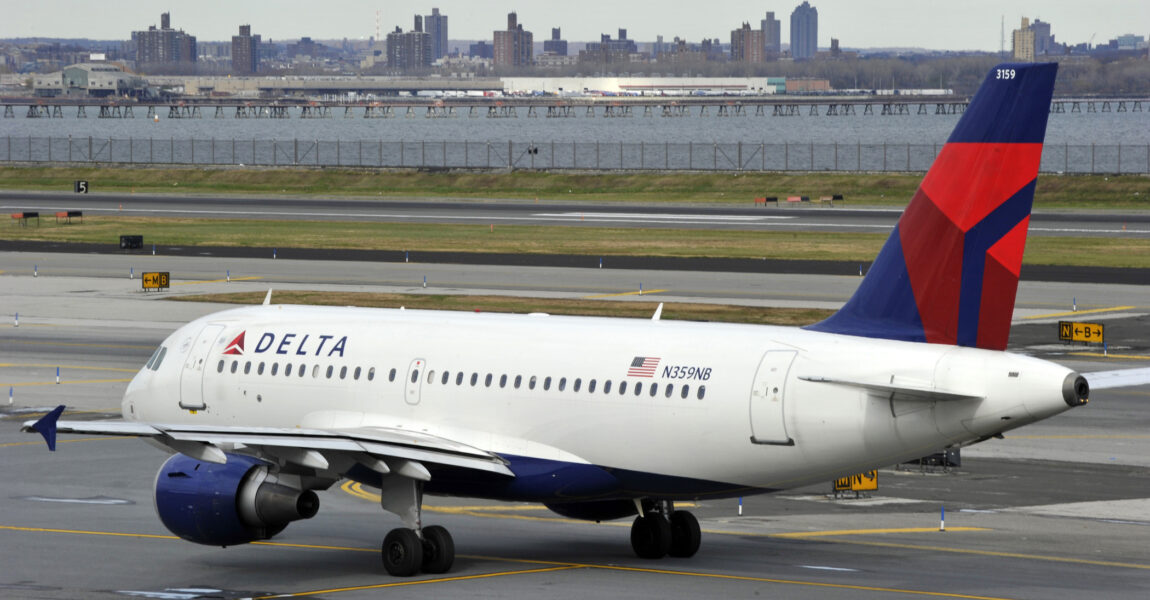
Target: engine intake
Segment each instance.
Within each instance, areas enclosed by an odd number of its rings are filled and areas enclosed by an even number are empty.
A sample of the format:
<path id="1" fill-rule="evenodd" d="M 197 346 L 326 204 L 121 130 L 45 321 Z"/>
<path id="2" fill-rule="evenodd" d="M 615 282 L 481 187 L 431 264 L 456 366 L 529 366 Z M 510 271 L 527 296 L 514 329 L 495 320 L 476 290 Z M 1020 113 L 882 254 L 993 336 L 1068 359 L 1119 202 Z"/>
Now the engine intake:
<path id="1" fill-rule="evenodd" d="M 167 460 L 158 472 L 155 487 L 156 510 L 165 527 L 183 539 L 200 544 L 219 546 L 235 545 L 270 538 L 280 532 L 292 521 L 314 517 L 319 507 L 318 496 L 312 490 L 302 490 L 282 482 L 266 463 L 245 455 L 228 454 L 226 463 L 222 465 L 200 461 L 177 453 Z"/>
<path id="2" fill-rule="evenodd" d="M 1068 406 L 1075 407 L 1083 405 L 1089 402 L 1090 387 L 1086 378 L 1076 373 L 1069 373 L 1064 381 L 1062 390 L 1064 400 Z"/>

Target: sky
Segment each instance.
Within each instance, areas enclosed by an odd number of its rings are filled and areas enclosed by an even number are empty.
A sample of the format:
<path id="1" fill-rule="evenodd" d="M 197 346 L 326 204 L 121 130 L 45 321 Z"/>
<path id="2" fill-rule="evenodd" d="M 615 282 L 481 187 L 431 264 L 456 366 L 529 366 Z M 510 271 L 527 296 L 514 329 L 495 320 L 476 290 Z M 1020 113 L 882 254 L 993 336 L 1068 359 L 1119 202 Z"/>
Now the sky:
<path id="1" fill-rule="evenodd" d="M 494 29 L 505 29 L 507 12 L 517 11 L 519 22 L 539 41 L 550 38 L 551 27 L 561 27 L 563 40 L 596 42 L 604 32 L 616 38 L 618 28 L 627 28 L 629 38 L 641 42 L 653 41 L 661 34 L 667 42 L 677 36 L 694 43 L 706 37 L 729 42 L 731 31 L 747 21 L 756 29 L 769 9 L 781 21 L 782 41 L 789 44 L 789 15 L 800 2 L 773 0 L 567 0 L 563 1 L 451 0 L 424 1 L 302 0 L 198 0 L 175 2 L 160 0 L 115 0 L 110 2 L 55 0 L 11 0 L 0 11 L 0 38 L 33 37 L 128 39 L 131 31 L 159 25 L 161 11 L 170 11 L 172 26 L 205 41 L 225 41 L 238 32 L 239 24 L 251 24 L 253 33 L 268 39 L 289 41 L 305 36 L 315 39 L 366 39 L 376 34 L 376 12 L 380 10 L 383 34 L 398 26 L 410 31 L 415 14 L 429 14 L 434 6 L 447 16 L 450 39 L 492 39 Z M 833 36 L 846 48 L 915 47 L 943 50 L 999 50 L 1003 19 L 1006 26 L 1006 49 L 1010 47 L 1010 34 L 1023 16 L 1051 23 L 1057 41 L 1068 43 L 1103 42 L 1122 34 L 1150 35 L 1150 0 L 816 0 L 811 3 L 819 12 L 818 46 L 828 47 Z"/>

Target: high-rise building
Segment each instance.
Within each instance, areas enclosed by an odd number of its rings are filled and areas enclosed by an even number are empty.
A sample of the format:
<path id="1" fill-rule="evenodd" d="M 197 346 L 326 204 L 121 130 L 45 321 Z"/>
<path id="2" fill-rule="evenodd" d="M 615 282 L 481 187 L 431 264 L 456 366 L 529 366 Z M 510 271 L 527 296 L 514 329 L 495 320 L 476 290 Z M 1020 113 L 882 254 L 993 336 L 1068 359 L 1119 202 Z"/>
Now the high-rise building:
<path id="1" fill-rule="evenodd" d="M 552 28 L 552 35 L 550 40 L 544 40 L 544 53 L 560 56 L 566 56 L 568 48 L 567 41 L 562 39 L 561 38 L 560 28 Z"/>
<path id="2" fill-rule="evenodd" d="M 1051 24 L 1036 18 L 1030 26 L 1030 30 L 1034 33 L 1034 50 L 1035 56 L 1047 55 L 1053 52 L 1054 38 L 1051 34 Z"/>
<path id="3" fill-rule="evenodd" d="M 513 12 L 508 14 L 508 25 L 507 30 L 494 32 L 494 64 L 495 68 L 506 67 L 519 67 L 533 65 L 533 33 L 524 30 L 522 24 L 517 23 L 517 14 Z"/>
<path id="4" fill-rule="evenodd" d="M 748 23 L 744 22 L 741 28 L 731 31 L 731 44 L 730 48 L 732 61 L 759 63 L 764 61 L 764 54 L 763 31 L 759 29 L 752 29 Z"/>
<path id="5" fill-rule="evenodd" d="M 389 33 L 386 40 L 387 60 L 389 68 L 405 72 L 429 68 L 432 62 L 432 41 L 429 33 L 422 31 L 423 24 L 421 16 L 417 15 L 414 18 L 414 30 L 406 33 L 397 26 L 394 32 Z"/>
<path id="6" fill-rule="evenodd" d="M 161 16 L 161 26 L 158 30 L 154 25 L 145 30 L 132 32 L 131 38 L 136 48 L 136 60 L 138 66 L 174 65 L 184 63 L 195 63 L 197 56 L 195 36 L 188 35 L 182 30 L 173 30 L 170 26 L 170 14 L 165 12 Z"/>
<path id="7" fill-rule="evenodd" d="M 1012 54 L 1013 60 L 1021 62 L 1033 62 L 1035 58 L 1035 32 L 1030 29 L 1029 19 L 1024 16 L 1021 20 L 1021 27 L 1013 31 L 1012 42 L 1013 53 Z"/>
<path id="8" fill-rule="evenodd" d="M 763 37 L 764 47 L 764 57 L 767 59 L 776 59 L 781 53 L 781 22 L 775 18 L 775 13 L 768 11 L 765 19 L 761 21 L 761 29 Z"/>
<path id="9" fill-rule="evenodd" d="M 432 8 L 432 14 L 424 16 L 424 23 L 425 31 L 431 36 L 432 50 L 432 61 L 445 57 L 449 52 L 448 43 L 448 17 L 445 15 L 441 15 L 438 8 Z"/>
<path id="10" fill-rule="evenodd" d="M 253 75 L 257 73 L 259 62 L 259 51 L 261 40 L 261 35 L 251 35 L 251 25 L 240 25 L 239 30 L 239 35 L 233 36 L 231 44 L 232 72 L 238 75 Z"/>
<path id="11" fill-rule="evenodd" d="M 817 51 L 818 17 L 817 9 L 810 5 L 808 1 L 804 1 L 801 5 L 797 6 L 791 14 L 790 23 L 790 48 L 792 57 L 796 60 L 803 60 L 815 58 Z"/>

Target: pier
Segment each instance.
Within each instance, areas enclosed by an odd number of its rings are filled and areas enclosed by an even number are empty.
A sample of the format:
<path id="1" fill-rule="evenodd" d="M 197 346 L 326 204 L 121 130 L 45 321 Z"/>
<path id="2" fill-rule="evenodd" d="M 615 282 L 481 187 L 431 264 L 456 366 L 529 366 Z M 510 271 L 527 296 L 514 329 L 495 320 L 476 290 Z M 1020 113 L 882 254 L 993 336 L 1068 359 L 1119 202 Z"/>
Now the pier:
<path id="1" fill-rule="evenodd" d="M 957 96 L 767 96 L 738 97 L 704 96 L 473 97 L 428 98 L 420 97 L 400 97 L 369 102 L 327 102 L 289 98 L 270 99 L 190 98 L 170 102 L 93 99 L 58 99 L 12 98 L 0 99 L 4 118 L 54 119 L 64 118 L 66 110 L 77 118 L 88 118 L 91 112 L 101 119 L 130 119 L 140 113 L 152 120 L 163 114 L 170 119 L 239 119 L 414 118 L 555 118 L 756 117 L 826 117 L 932 115 L 952 115 L 964 112 L 970 99 Z M 1150 113 L 1150 98 L 1054 98 L 1050 113 Z"/>

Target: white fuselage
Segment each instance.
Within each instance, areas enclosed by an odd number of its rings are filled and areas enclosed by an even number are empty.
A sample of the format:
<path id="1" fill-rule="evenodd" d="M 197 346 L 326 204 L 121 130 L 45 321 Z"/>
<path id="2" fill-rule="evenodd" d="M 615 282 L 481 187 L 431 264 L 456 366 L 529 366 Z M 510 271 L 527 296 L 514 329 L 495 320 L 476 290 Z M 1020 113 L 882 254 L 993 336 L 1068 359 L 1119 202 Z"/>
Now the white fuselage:
<path id="1" fill-rule="evenodd" d="M 650 320 L 352 308 L 265 306 L 224 311 L 184 325 L 164 342 L 164 359 L 137 374 L 124 397 L 125 419 L 162 423 L 341 429 L 369 427 L 401 428 L 447 438 L 507 457 L 514 472 L 518 459 L 532 459 L 534 466 L 596 465 L 620 476 L 619 498 L 659 494 L 669 497 L 719 496 L 790 488 L 920 457 L 950 445 L 981 439 L 1066 410 L 1061 389 L 1070 369 L 1029 357 L 970 348 L 863 338 L 779 327 Z M 469 494 L 498 497 L 500 492 L 469 489 Z"/>

